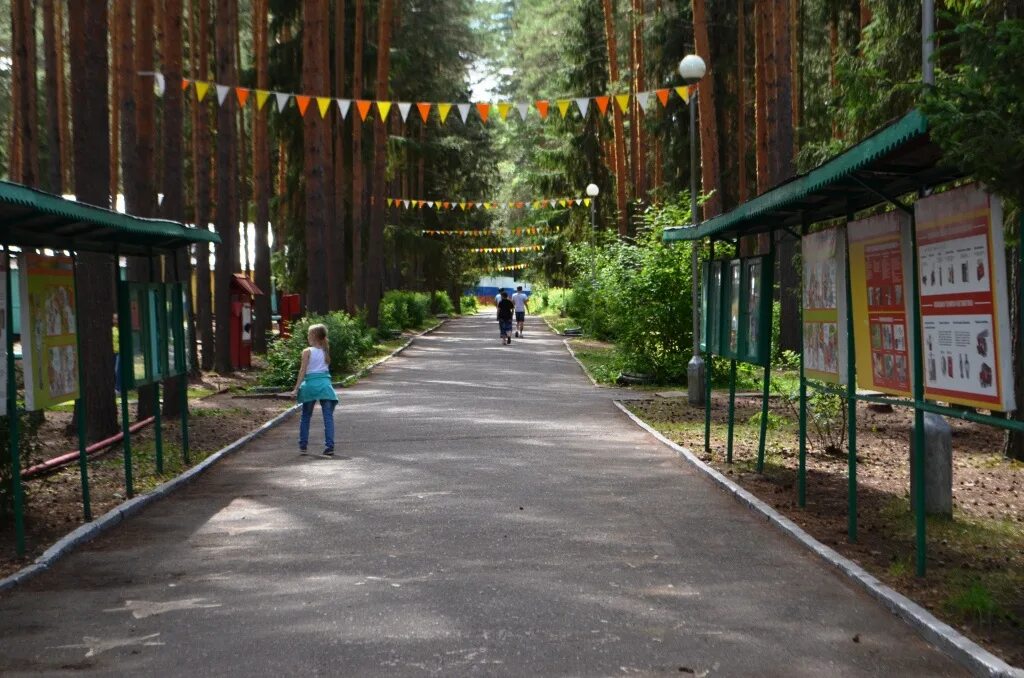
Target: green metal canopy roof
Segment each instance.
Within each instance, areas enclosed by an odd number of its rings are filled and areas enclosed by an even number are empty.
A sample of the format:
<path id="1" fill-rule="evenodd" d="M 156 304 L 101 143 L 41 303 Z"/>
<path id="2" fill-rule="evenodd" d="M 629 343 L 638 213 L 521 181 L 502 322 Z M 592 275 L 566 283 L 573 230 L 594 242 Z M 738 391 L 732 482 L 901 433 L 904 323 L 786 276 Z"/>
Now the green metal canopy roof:
<path id="1" fill-rule="evenodd" d="M 930 140 L 927 118 L 915 109 L 901 119 L 877 132 L 843 153 L 802 175 L 798 176 L 726 213 L 693 227 L 666 228 L 662 239 L 666 242 L 696 240 L 712 237 L 723 239 L 771 231 L 844 216 L 899 196 L 961 177 L 963 173 L 956 168 L 943 164 L 941 149 Z"/>
<path id="2" fill-rule="evenodd" d="M 220 243 L 217 233 L 188 227 L 173 221 L 139 218 L 67 199 L 10 182 L 0 181 L 0 244 L 37 248 L 65 249 L 83 252 L 100 252 L 144 255 L 173 250 L 199 242 Z"/>

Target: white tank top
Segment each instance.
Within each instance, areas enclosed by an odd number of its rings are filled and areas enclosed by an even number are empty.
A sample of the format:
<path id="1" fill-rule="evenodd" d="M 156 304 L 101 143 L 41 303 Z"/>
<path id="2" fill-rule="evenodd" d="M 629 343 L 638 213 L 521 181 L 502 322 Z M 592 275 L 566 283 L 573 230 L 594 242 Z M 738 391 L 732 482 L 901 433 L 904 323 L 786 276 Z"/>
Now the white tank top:
<path id="1" fill-rule="evenodd" d="M 309 374 L 329 372 L 329 369 L 325 359 L 324 352 L 321 348 L 315 347 L 310 347 L 310 355 L 306 373 Z"/>

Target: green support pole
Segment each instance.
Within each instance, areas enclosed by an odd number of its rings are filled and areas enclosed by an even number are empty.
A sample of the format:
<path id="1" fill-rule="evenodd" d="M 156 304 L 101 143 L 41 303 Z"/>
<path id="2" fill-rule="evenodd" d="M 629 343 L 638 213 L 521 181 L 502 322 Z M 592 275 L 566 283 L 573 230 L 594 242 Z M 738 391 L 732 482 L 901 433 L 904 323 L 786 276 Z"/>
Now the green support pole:
<path id="1" fill-rule="evenodd" d="M 798 496 L 798 505 L 801 509 L 806 507 L 806 469 L 807 447 L 806 443 L 807 433 L 807 411 L 806 406 L 807 386 L 805 372 L 805 364 L 803 347 L 804 343 L 803 333 L 804 329 L 803 304 L 801 298 L 800 313 L 800 325 L 799 329 L 801 350 L 799 354 L 799 435 L 798 474 L 797 492 Z M 807 223 L 801 223 L 801 236 L 807 235 Z M 802 239 L 801 241 L 801 255 L 802 253 Z"/>
<path id="2" fill-rule="evenodd" d="M 86 429 L 87 413 L 86 399 L 82 382 L 83 366 L 83 359 L 81 347 L 81 333 L 76 331 L 76 344 L 79 378 L 79 391 L 80 395 L 76 402 L 78 444 L 79 442 L 79 467 L 84 519 L 87 523 L 92 520 L 91 504 L 88 471 L 87 440 L 87 433 Z M 81 307 L 77 290 L 75 296 L 76 318 L 82 318 Z M 72 251 L 72 261 L 73 269 L 77 274 L 77 255 Z"/>
<path id="3" fill-rule="evenodd" d="M 127 293 L 127 288 L 120 283 L 119 276 L 119 257 L 115 252 L 115 282 L 117 286 L 120 303 L 118 319 L 119 327 L 119 351 L 121 358 L 120 381 L 120 398 L 123 439 L 122 443 L 126 496 L 130 498 L 134 497 L 129 406 L 128 401 L 128 371 L 134 369 L 132 353 L 130 349 L 131 333 L 130 300 L 124 298 Z"/>
<path id="4" fill-rule="evenodd" d="M 705 419 L 704 446 L 706 454 L 711 454 L 711 446 L 710 442 L 711 428 L 712 378 L 713 374 L 714 352 L 709 340 L 705 353 L 706 357 L 705 364 Z M 715 242 L 712 238 L 709 243 L 709 254 L 706 263 L 709 266 L 714 257 L 714 246 Z M 710 312 L 711 305 L 710 291 L 708 291 L 708 307 Z M 705 334 L 706 340 L 710 335 L 710 331 Z"/>
<path id="5" fill-rule="evenodd" d="M 924 411 L 920 406 L 924 401 L 924 377 L 922 343 L 923 331 L 921 317 L 920 292 L 917 282 L 919 278 L 919 264 L 917 256 L 917 243 L 916 220 L 913 213 L 910 213 L 910 246 L 912 293 L 913 305 L 911 323 L 911 346 L 914 352 L 913 363 L 913 373 L 914 377 L 913 390 L 915 405 L 913 439 L 913 486 L 912 507 L 915 515 L 916 571 L 917 576 L 924 576 L 926 572 L 926 547 L 927 541 L 925 503 L 925 468 Z"/>
<path id="6" fill-rule="evenodd" d="M 735 410 L 735 402 L 737 367 L 737 360 L 733 358 L 730 362 L 729 391 L 728 420 L 727 455 L 726 460 L 730 465 L 733 461 L 734 428 Z"/>
<path id="7" fill-rule="evenodd" d="M 183 465 L 188 466 L 190 462 L 189 440 L 188 429 L 189 424 L 188 391 L 189 377 L 186 358 L 181 361 L 185 367 L 180 377 L 181 385 L 180 395 L 181 401 L 181 423 L 182 457 Z M 180 322 L 182 327 L 173 328 L 169 328 L 169 332 L 176 332 L 181 331 L 180 340 L 180 350 L 184 356 L 188 356 L 188 338 L 182 328 L 190 325 L 189 320 L 190 309 L 186 302 L 188 298 L 183 289 L 179 299 L 172 301 L 172 308 L 180 303 L 181 307 L 180 318 L 175 317 L 175 322 Z M 173 253 L 173 264 L 176 282 L 186 285 L 190 283 L 180 280 L 178 264 L 178 253 L 176 249 Z M 189 251 L 186 247 L 186 256 Z M 176 295 L 179 290 L 175 290 Z"/>
<path id="8" fill-rule="evenodd" d="M 154 380 L 154 425 L 155 429 L 154 433 L 155 447 L 155 470 L 158 475 L 163 475 L 163 451 L 162 428 L 162 420 L 160 390 L 161 390 L 159 380 Z M 154 259 L 151 251 L 148 260 L 150 283 L 158 282 L 155 279 Z M 159 309 L 159 313 L 166 315 L 166 305 Z M 166 351 L 162 351 L 162 355 L 166 356 Z M 159 360 L 160 356 L 155 357 Z"/>
<path id="9" fill-rule="evenodd" d="M 771 339 L 774 328 L 772 312 L 769 331 L 763 334 L 762 339 L 761 354 L 765 360 L 763 381 L 761 418 L 760 422 L 759 443 L 757 461 L 757 473 L 763 473 L 766 447 L 767 428 L 769 411 L 771 364 L 772 347 Z M 770 291 L 774 290 L 774 259 L 775 249 L 774 238 L 770 238 L 769 252 L 766 258 L 766 279 L 765 290 Z"/>
<path id="10" fill-rule="evenodd" d="M 848 430 L 847 434 L 848 440 L 848 538 L 851 543 L 857 542 L 858 519 L 857 514 L 857 462 L 856 457 L 857 445 L 856 434 L 857 430 L 856 395 L 856 362 L 854 354 L 854 326 L 852 308 L 852 289 L 849 283 L 850 275 L 849 246 L 845 250 L 846 303 L 847 313 L 846 321 L 847 343 L 847 383 L 846 387 Z M 847 223 L 853 220 L 853 214 L 847 214 Z"/>
<path id="11" fill-rule="evenodd" d="M 10 455 L 11 459 L 11 479 L 13 500 L 16 552 L 19 557 L 24 556 L 26 551 L 26 540 L 24 520 L 24 501 L 21 477 L 19 426 L 15 372 L 13 329 L 13 302 L 9 252 L 5 244 L 3 250 L 6 267 L 6 296 L 7 402 L 7 411 Z"/>

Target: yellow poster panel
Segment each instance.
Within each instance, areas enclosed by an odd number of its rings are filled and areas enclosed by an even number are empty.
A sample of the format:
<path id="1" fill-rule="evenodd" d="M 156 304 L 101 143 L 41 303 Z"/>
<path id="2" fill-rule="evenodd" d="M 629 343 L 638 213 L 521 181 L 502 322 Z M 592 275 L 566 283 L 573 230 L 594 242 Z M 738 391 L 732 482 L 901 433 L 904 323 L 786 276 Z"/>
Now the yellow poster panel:
<path id="1" fill-rule="evenodd" d="M 909 216 L 894 211 L 849 223 L 847 228 L 850 268 L 850 279 L 856 362 L 857 386 L 862 389 L 907 397 L 912 396 L 912 354 L 909 342 L 909 324 L 910 314 L 908 280 L 910 273 L 909 231 L 910 225 Z"/>
<path id="2" fill-rule="evenodd" d="M 79 398 L 79 387 L 75 285 L 72 259 L 65 256 L 46 256 L 26 254 L 19 256 L 22 343 L 26 404 L 26 410 L 42 409 Z"/>
<path id="3" fill-rule="evenodd" d="M 846 249 L 843 229 L 832 228 L 803 236 L 801 247 L 803 267 L 803 354 L 806 377 L 825 382 L 843 384 L 847 382 L 846 282 L 845 277 Z"/>

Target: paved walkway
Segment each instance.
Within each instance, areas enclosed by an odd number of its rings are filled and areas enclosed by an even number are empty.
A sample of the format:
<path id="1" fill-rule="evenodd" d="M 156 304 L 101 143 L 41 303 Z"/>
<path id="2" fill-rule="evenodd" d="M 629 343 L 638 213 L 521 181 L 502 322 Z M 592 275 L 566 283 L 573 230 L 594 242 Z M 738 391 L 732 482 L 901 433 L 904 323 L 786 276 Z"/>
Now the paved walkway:
<path id="1" fill-rule="evenodd" d="M 337 417 L 340 459 L 299 456 L 296 451 L 297 418 L 260 439 L 186 488 L 64 560 L 52 571 L 0 599 L 0 674 L 79 672 L 143 675 L 601 675 L 687 673 L 718 676 L 960 675 L 958 668 L 893 616 L 771 529 L 625 418 L 611 403 L 612 392 L 592 387 L 556 337 L 531 318 L 526 339 L 501 346 L 493 318 L 483 315 L 451 322 L 342 395 Z"/>

